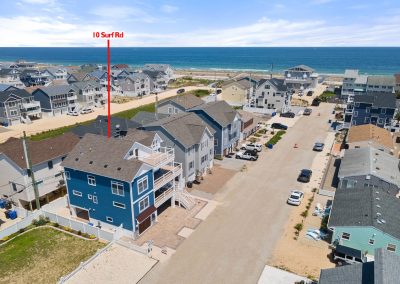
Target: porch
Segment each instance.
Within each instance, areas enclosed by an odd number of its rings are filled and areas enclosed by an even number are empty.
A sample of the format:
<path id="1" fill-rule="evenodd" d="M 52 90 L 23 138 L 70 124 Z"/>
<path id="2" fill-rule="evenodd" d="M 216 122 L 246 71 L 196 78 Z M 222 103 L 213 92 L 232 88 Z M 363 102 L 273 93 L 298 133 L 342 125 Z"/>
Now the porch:
<path id="1" fill-rule="evenodd" d="M 141 157 L 138 159 L 156 168 L 160 168 L 165 165 L 172 163 L 173 163 L 174 159 L 174 151 L 172 148 L 162 147 L 158 150 L 160 151 L 155 151 L 152 153 L 148 155 Z"/>

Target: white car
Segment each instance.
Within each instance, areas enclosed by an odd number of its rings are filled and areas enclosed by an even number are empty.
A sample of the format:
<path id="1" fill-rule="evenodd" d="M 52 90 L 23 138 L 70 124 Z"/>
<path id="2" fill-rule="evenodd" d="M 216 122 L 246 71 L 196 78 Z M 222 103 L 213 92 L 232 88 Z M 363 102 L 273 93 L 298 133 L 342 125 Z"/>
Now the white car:
<path id="1" fill-rule="evenodd" d="M 249 151 L 239 151 L 241 152 L 237 152 L 235 158 L 238 159 L 242 159 L 246 160 L 255 161 L 258 159 L 258 155 L 257 157 L 255 153 L 251 154 L 251 152 Z"/>
<path id="2" fill-rule="evenodd" d="M 288 204 L 298 206 L 300 205 L 302 200 L 304 196 L 304 193 L 301 191 L 293 190 L 295 191 L 292 191 L 290 196 L 287 201 Z"/>
<path id="3" fill-rule="evenodd" d="M 91 108 L 84 108 L 81 110 L 81 114 L 86 114 L 94 112 L 95 111 Z"/>
<path id="4" fill-rule="evenodd" d="M 256 143 L 251 143 L 247 144 L 242 144 L 241 149 L 244 150 L 256 150 L 257 152 L 261 152 L 262 150 L 262 144 Z"/>
<path id="5" fill-rule="evenodd" d="M 77 116 L 80 114 L 76 111 L 70 111 L 66 113 L 68 114 L 67 115 L 73 116 Z"/>

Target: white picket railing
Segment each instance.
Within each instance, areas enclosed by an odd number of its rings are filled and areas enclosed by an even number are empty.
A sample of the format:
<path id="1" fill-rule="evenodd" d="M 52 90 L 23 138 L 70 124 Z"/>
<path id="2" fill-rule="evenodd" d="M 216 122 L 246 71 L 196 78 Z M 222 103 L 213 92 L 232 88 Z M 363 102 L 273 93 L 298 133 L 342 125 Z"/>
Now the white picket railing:
<path id="1" fill-rule="evenodd" d="M 21 229 L 23 229 L 30 225 L 34 219 L 38 219 L 42 212 L 37 210 L 33 212 L 32 212 L 23 219 L 12 225 L 2 230 L 0 230 L 0 239 L 2 239 L 11 235 L 17 232 Z M 14 210 L 17 210 L 18 215 L 18 211 L 22 212 L 22 210 L 14 208 Z"/>

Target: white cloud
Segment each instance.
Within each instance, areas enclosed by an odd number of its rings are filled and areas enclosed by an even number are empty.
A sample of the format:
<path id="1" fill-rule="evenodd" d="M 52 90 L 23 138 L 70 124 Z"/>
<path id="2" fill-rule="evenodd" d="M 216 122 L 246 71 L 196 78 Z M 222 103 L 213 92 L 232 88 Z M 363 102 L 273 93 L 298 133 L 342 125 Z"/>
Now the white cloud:
<path id="1" fill-rule="evenodd" d="M 138 22 L 152 23 L 155 22 L 155 18 L 140 8 L 131 6 L 126 6 L 106 5 L 102 5 L 94 8 L 89 12 L 92 14 L 101 17 L 105 19 L 118 20 L 126 20 Z"/>
<path id="2" fill-rule="evenodd" d="M 169 13 L 167 14 L 173 13 L 179 10 L 180 9 L 176 6 L 174 6 L 166 4 L 161 6 L 161 11 L 165 12 L 163 13 Z"/>
<path id="3" fill-rule="evenodd" d="M 312 3 L 315 4 L 325 4 L 335 1 L 333 0 L 312 0 Z"/>
<path id="4" fill-rule="evenodd" d="M 21 2 L 29 4 L 54 4 L 55 1 L 53 0 L 20 0 Z"/>

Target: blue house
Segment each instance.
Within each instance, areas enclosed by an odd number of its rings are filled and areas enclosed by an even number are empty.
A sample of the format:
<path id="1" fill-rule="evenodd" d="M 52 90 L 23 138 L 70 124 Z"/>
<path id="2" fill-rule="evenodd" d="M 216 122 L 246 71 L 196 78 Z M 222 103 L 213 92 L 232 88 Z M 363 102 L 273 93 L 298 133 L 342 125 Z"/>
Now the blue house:
<path id="1" fill-rule="evenodd" d="M 384 128 L 391 127 L 393 118 L 394 118 L 396 107 L 396 99 L 395 94 L 389 93 L 383 93 L 377 94 L 354 95 L 354 99 L 350 99 L 347 105 L 345 112 L 345 123 L 349 128 L 351 125 L 355 125 L 372 124 Z"/>
<path id="2" fill-rule="evenodd" d="M 241 119 L 239 113 L 230 106 L 224 101 L 215 101 L 217 102 L 212 102 L 195 107 L 188 110 L 189 112 L 193 112 L 200 116 L 202 119 L 216 131 L 214 135 L 214 156 L 222 157 L 232 151 L 238 144 L 240 138 L 241 128 Z"/>
<path id="3" fill-rule="evenodd" d="M 123 138 L 108 138 L 100 135 L 86 134 L 69 154 L 62 164 L 64 168 L 69 202 L 72 215 L 85 220 L 95 225 L 109 228 L 122 227 L 126 234 L 137 236 L 144 232 L 157 221 L 157 215 L 170 205 L 174 206 L 176 202 L 187 208 L 193 205 L 190 195 L 183 190 L 182 169 L 181 164 L 175 163 L 173 149 L 160 147 L 162 140 L 156 133 L 137 130 L 132 130 Z"/>

